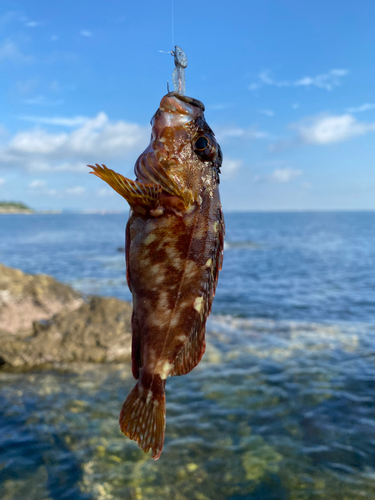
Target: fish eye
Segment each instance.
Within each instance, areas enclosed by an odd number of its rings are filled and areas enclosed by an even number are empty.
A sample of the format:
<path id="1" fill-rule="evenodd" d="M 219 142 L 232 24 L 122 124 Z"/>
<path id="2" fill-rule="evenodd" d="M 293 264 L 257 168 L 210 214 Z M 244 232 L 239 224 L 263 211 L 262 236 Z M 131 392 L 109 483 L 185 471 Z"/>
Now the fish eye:
<path id="1" fill-rule="evenodd" d="M 193 148 L 197 151 L 203 151 L 208 147 L 209 143 L 208 139 L 204 136 L 202 136 L 198 138 L 195 143 L 195 148 Z"/>
<path id="2" fill-rule="evenodd" d="M 196 138 L 193 142 L 193 149 L 196 155 L 203 161 L 208 161 L 213 160 L 217 153 L 217 146 L 218 146 L 214 137 L 206 134 L 202 134 Z"/>

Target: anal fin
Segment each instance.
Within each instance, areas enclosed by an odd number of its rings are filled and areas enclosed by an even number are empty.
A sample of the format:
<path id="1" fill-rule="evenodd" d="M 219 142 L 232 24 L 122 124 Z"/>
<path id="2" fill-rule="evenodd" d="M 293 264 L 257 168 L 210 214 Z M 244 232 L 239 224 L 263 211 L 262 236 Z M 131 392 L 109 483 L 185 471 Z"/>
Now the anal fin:
<path id="1" fill-rule="evenodd" d="M 95 171 L 90 172 L 105 181 L 109 185 L 118 193 L 125 198 L 132 207 L 136 207 L 138 206 L 151 209 L 155 209 L 159 204 L 160 195 L 162 190 L 161 186 L 157 184 L 147 184 L 131 180 L 117 173 L 103 165 L 96 164 L 95 166 L 87 165 Z"/>
<path id="2" fill-rule="evenodd" d="M 175 360 L 174 365 L 170 373 L 170 376 L 175 376 L 184 375 L 190 372 L 200 361 L 205 351 L 206 346 L 205 339 L 205 325 L 199 322 L 195 330 L 187 341 Z"/>

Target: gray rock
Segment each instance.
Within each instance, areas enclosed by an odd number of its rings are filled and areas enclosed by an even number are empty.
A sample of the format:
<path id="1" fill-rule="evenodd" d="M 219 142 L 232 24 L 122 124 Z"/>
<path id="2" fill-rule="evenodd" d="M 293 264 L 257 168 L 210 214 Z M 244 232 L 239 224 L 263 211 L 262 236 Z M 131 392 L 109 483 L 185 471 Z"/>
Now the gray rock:
<path id="1" fill-rule="evenodd" d="M 77 291 L 73 290 L 70 286 L 60 283 L 51 277 L 46 275 L 36 275 L 26 274 L 19 270 L 8 267 L 0 264 L 0 339 L 2 334 L 14 334 L 21 335 L 23 330 L 27 336 L 32 328 L 32 323 L 37 320 L 48 319 L 53 315 L 63 310 L 73 310 L 80 306 L 83 302 L 83 298 Z"/>
<path id="2" fill-rule="evenodd" d="M 131 355 L 131 304 L 114 298 L 89 297 L 85 300 L 78 292 L 46 275 L 31 275 L 0 265 L 0 364 L 2 368 L 14 368 L 21 369 L 44 365 L 53 366 L 74 362 L 96 362 L 100 363 L 129 361 Z"/>

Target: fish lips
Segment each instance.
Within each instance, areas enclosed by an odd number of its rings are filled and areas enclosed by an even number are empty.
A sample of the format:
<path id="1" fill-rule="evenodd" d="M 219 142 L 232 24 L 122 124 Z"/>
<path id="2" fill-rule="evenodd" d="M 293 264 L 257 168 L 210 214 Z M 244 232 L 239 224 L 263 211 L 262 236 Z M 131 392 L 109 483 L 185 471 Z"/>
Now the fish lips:
<path id="1" fill-rule="evenodd" d="M 195 120 L 202 116 L 205 109 L 204 105 L 199 100 L 174 92 L 170 92 L 162 98 L 159 108 L 151 119 L 151 125 L 153 126 L 156 121 L 161 122 L 163 126 L 175 127 L 182 126 L 187 123 Z"/>
<path id="2" fill-rule="evenodd" d="M 173 91 L 164 96 L 160 104 L 161 106 L 163 105 L 168 106 L 169 103 L 173 103 L 174 106 L 176 106 L 174 103 L 178 101 L 177 107 L 180 106 L 181 110 L 186 109 L 186 111 L 193 112 L 193 108 L 198 108 L 205 112 L 205 107 L 203 103 L 198 100 L 178 93 Z"/>

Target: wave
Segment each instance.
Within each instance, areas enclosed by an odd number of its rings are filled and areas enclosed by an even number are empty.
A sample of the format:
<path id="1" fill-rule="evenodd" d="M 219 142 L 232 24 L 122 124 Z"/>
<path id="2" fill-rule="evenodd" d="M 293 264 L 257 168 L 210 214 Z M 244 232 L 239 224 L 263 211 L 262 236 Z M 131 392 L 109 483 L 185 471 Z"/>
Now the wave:
<path id="1" fill-rule="evenodd" d="M 224 248 L 225 250 L 234 249 L 257 249 L 262 248 L 260 247 L 262 246 L 255 242 L 251 241 L 229 241 L 225 240 L 224 244 Z"/>
<path id="2" fill-rule="evenodd" d="M 375 328 L 373 324 L 361 323 L 321 323 L 265 319 L 257 318 L 239 318 L 228 315 L 212 315 L 209 320 L 207 327 L 208 337 L 217 345 L 221 345 L 226 352 L 238 351 L 238 355 L 252 355 L 258 358 L 271 358 L 280 362 L 295 357 L 300 357 L 310 358 L 318 355 L 322 358 L 343 360 L 352 356 L 359 358 L 375 355 Z"/>

